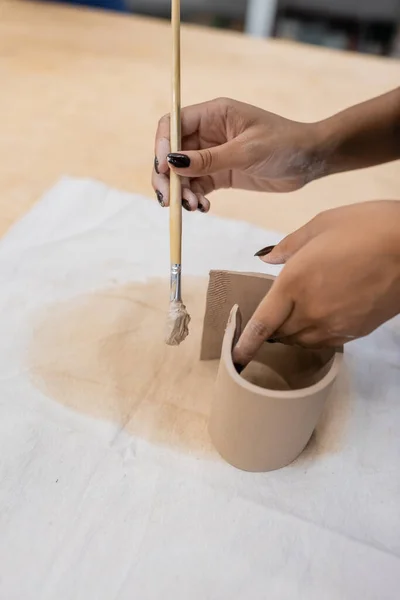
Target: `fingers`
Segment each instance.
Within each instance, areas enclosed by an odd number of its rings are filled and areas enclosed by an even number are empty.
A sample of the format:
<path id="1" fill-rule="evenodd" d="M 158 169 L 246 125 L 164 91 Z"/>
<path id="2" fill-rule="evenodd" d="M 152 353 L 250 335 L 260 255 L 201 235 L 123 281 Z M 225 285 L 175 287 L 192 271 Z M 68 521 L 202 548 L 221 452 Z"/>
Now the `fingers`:
<path id="1" fill-rule="evenodd" d="M 185 152 L 177 155 L 184 167 L 177 168 L 173 165 L 174 159 L 168 161 L 168 157 L 171 150 L 170 143 L 170 116 L 166 115 L 160 119 L 156 133 L 154 166 L 152 180 L 152 184 L 159 202 L 163 206 L 169 206 L 169 174 L 171 167 L 182 177 L 190 178 L 197 177 L 196 173 L 199 173 L 200 177 L 195 186 L 183 183 L 183 189 L 189 189 L 183 195 L 184 205 L 187 210 L 194 210 L 198 209 L 204 212 L 208 212 L 210 205 L 205 196 L 215 188 L 212 178 L 208 176 L 214 169 L 223 169 L 225 164 L 229 164 L 237 159 L 235 148 L 228 145 L 221 145 L 209 150 L 198 150 L 199 144 L 199 130 L 201 125 L 207 129 L 217 127 L 216 123 L 224 122 L 226 115 L 226 101 L 219 99 L 184 108 L 181 112 L 182 138 Z M 224 141 L 224 133 L 220 141 Z M 229 157 L 230 151 L 232 155 L 231 161 Z M 211 160 L 208 159 L 211 153 Z"/>
<path id="2" fill-rule="evenodd" d="M 164 207 L 169 206 L 169 178 L 165 175 L 158 175 L 153 169 L 152 178 L 152 185 L 154 190 L 156 194 L 157 199 L 160 205 L 160 206 Z"/>
<path id="3" fill-rule="evenodd" d="M 156 193 L 157 200 L 162 207 L 169 207 L 169 179 L 170 165 L 167 160 L 167 156 L 170 151 L 170 117 L 167 115 L 160 120 L 156 136 L 154 167 L 152 175 L 152 185 Z M 210 203 L 205 196 L 216 188 L 212 177 L 208 176 L 189 180 L 190 173 L 185 177 L 183 172 L 182 177 L 182 203 L 185 210 L 190 211 L 199 211 L 205 213 L 209 212 L 210 208 Z M 185 108 L 182 112 L 182 135 L 186 137 L 185 144 L 185 149 L 192 151 L 197 147 L 198 143 L 196 132 L 200 124 L 201 115 L 204 111 L 204 107 L 212 103 L 205 103 L 205 105 L 201 105 Z"/>
<path id="4" fill-rule="evenodd" d="M 265 341 L 273 336 L 276 331 L 282 327 L 291 314 L 293 309 L 293 302 L 285 290 L 278 277 L 271 289 L 260 304 L 244 330 L 236 346 L 233 351 L 233 359 L 234 363 L 243 367 L 247 365 L 254 357 L 261 346 Z"/>
<path id="5" fill-rule="evenodd" d="M 275 246 L 269 246 L 258 251 L 255 255 L 260 258 L 264 263 L 279 265 L 284 264 L 310 241 L 322 232 L 326 226 L 326 222 L 325 213 L 321 213 L 302 227 L 284 238 L 280 243 Z"/>
<path id="6" fill-rule="evenodd" d="M 185 210 L 191 212 L 198 210 L 199 212 L 206 213 L 210 211 L 210 203 L 203 193 L 203 187 L 198 183 L 191 188 L 190 181 L 186 178 L 182 178 L 182 205 Z M 169 206 L 169 178 L 165 175 L 157 175 L 154 170 L 152 178 L 152 185 L 155 190 L 157 200 L 162 208 Z"/>
<path id="7" fill-rule="evenodd" d="M 284 238 L 280 243 L 275 246 L 269 246 L 257 252 L 255 256 L 260 257 L 263 262 L 270 264 L 284 264 L 295 254 L 309 242 L 316 234 L 314 223 L 312 221 Z"/>
<path id="8" fill-rule="evenodd" d="M 159 203 L 162 207 L 169 206 L 169 166 L 167 160 L 167 156 L 170 151 L 169 132 L 169 116 L 167 116 L 162 118 L 159 123 L 156 139 L 154 166 L 152 177 L 152 186 L 156 193 L 157 199 Z"/>
<path id="9" fill-rule="evenodd" d="M 198 203 L 197 210 L 202 213 L 207 213 L 210 211 L 211 205 L 208 199 L 206 198 L 200 194 L 196 194 L 198 201 Z"/>
<path id="10" fill-rule="evenodd" d="M 164 136 L 156 140 L 155 156 L 154 163 L 154 169 L 157 174 L 167 174 L 169 171 L 169 166 L 167 161 L 167 157 L 170 152 L 170 147 L 169 134 L 168 132 L 168 137 Z"/>
<path id="11" fill-rule="evenodd" d="M 283 337 L 277 340 L 278 341 L 285 345 L 298 346 L 308 349 L 339 348 L 355 338 L 348 336 L 344 337 L 340 336 L 332 336 L 317 328 L 310 327 L 301 331 L 300 331 L 294 335 Z"/>
<path id="12" fill-rule="evenodd" d="M 170 115 L 165 115 L 159 120 L 155 142 L 155 155 L 159 173 L 166 174 L 169 169 L 167 161 L 167 156 L 170 151 Z M 206 113 L 209 108 L 210 102 L 183 108 L 181 112 L 181 132 L 182 138 L 192 135 L 199 129 L 202 116 Z"/>
<path id="13" fill-rule="evenodd" d="M 214 185 L 213 181 L 210 176 L 205 178 L 191 180 L 190 184 L 192 191 L 196 194 L 198 201 L 198 206 L 197 208 L 200 212 L 207 213 L 210 211 L 211 205 L 205 194 L 207 194 L 214 190 Z"/>
<path id="14" fill-rule="evenodd" d="M 190 182 L 191 189 L 197 194 L 204 196 L 206 196 L 215 190 L 216 190 L 216 185 L 213 178 L 210 176 L 206 176 L 206 177 L 191 179 Z"/>
<path id="15" fill-rule="evenodd" d="M 216 173 L 223 170 L 241 169 L 243 166 L 243 154 L 240 143 L 237 138 L 221 145 L 201 150 L 187 151 L 181 153 L 169 154 L 167 160 L 171 168 L 179 175 L 191 177 L 202 177 Z"/>
<path id="16" fill-rule="evenodd" d="M 186 184 L 184 188 L 182 183 L 182 205 L 185 210 L 190 212 L 198 209 L 199 202 L 196 194 L 190 189 L 188 180 L 186 180 Z"/>

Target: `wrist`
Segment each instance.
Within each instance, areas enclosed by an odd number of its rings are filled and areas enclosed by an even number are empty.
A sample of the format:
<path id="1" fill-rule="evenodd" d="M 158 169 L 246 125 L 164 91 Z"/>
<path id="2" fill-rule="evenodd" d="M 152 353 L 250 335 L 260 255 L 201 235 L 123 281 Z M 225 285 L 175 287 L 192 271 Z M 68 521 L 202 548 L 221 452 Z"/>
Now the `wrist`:
<path id="1" fill-rule="evenodd" d="M 314 180 L 336 173 L 342 170 L 340 166 L 340 150 L 342 135 L 339 123 L 335 123 L 334 119 L 330 118 L 313 124 L 313 130 L 311 138 L 310 167 Z"/>
<path id="2" fill-rule="evenodd" d="M 323 177 L 334 173 L 334 162 L 335 150 L 338 145 L 337 140 L 338 136 L 332 129 L 331 125 L 327 120 L 306 124 L 302 134 L 304 139 L 303 146 L 304 163 L 306 167 L 305 171 L 306 183 L 314 181 Z"/>

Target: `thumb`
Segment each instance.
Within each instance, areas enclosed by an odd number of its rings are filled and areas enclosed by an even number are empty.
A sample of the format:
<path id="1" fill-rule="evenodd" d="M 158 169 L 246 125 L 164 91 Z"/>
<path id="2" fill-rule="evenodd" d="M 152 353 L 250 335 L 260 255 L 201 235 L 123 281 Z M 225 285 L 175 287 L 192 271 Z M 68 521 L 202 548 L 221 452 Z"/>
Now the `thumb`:
<path id="1" fill-rule="evenodd" d="M 278 277 L 246 326 L 240 338 L 233 351 L 233 360 L 236 366 L 245 367 L 252 360 L 263 343 L 274 335 L 274 333 L 280 329 L 292 313 L 294 305 L 293 301 L 286 292 Z"/>
<path id="2" fill-rule="evenodd" d="M 168 155 L 167 159 L 170 166 L 177 174 L 187 177 L 199 177 L 209 175 L 226 169 L 228 170 L 241 168 L 242 155 L 240 144 L 235 140 L 224 144 L 206 149 L 179 153 L 172 153 Z"/>
<path id="3" fill-rule="evenodd" d="M 284 264 L 313 238 L 320 232 L 316 230 L 314 220 L 287 236 L 279 243 L 275 246 L 269 246 L 257 252 L 255 256 L 260 258 L 265 263 L 277 265 Z"/>

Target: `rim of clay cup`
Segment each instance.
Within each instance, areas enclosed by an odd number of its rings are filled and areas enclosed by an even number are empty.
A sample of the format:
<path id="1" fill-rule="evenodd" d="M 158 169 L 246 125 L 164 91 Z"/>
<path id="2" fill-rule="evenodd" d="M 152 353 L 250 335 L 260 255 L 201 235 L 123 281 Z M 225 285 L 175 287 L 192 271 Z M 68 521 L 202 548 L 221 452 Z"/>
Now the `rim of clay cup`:
<path id="1" fill-rule="evenodd" d="M 232 309 L 229 318 L 223 343 L 222 355 L 221 359 L 224 360 L 229 373 L 236 383 L 252 392 L 262 396 L 274 397 L 278 399 L 290 399 L 297 400 L 317 393 L 322 390 L 327 388 L 336 379 L 343 361 L 343 350 L 336 350 L 333 355 L 332 363 L 327 373 L 323 376 L 321 380 L 310 386 L 293 390 L 275 390 L 267 388 L 263 388 L 247 381 L 239 375 L 234 365 L 232 355 L 232 347 L 237 325 L 237 319 L 239 311 L 239 305 L 235 305 Z"/>

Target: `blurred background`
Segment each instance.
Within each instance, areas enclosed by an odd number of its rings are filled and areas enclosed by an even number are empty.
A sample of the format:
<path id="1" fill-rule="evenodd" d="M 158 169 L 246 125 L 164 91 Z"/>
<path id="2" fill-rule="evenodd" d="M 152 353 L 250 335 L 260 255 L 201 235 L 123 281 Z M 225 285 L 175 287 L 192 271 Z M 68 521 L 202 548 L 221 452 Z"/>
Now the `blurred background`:
<path id="1" fill-rule="evenodd" d="M 378 55 L 400 57 L 400 0 L 182 0 L 183 19 L 188 22 L 214 27 L 236 30 L 246 34 L 261 37 L 275 37 L 344 50 L 348 50 Z M 170 0 L 70 0 L 71 3 L 80 4 L 165 18 L 169 18 Z"/>

